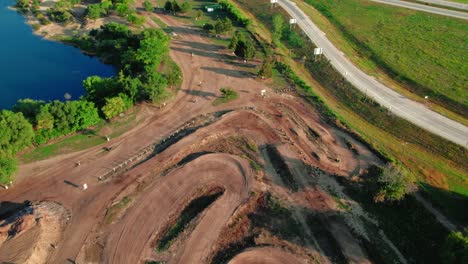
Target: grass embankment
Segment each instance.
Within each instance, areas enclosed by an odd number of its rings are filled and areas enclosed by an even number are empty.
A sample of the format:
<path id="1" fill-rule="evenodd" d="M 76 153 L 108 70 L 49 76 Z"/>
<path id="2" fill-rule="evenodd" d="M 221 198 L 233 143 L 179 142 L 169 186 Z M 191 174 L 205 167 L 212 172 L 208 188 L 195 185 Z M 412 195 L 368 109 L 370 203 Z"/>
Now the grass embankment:
<path id="1" fill-rule="evenodd" d="M 204 210 L 214 202 L 217 198 L 223 194 L 222 190 L 217 192 L 199 197 L 191 201 L 189 205 L 182 211 L 179 218 L 174 225 L 171 226 L 163 235 L 156 246 L 156 250 L 161 252 L 167 250 L 180 233 L 182 233 L 188 224 L 195 218 Z"/>
<path id="2" fill-rule="evenodd" d="M 468 22 L 452 18 L 401 8 L 389 6 L 364 0 L 306 0 L 306 2 L 314 7 L 319 11 L 341 32 L 352 47 L 361 56 L 371 61 L 370 66 L 380 68 L 413 92 L 421 96 L 429 95 L 429 99 L 442 105 L 464 116 L 468 115 L 468 94 L 466 88 L 468 69 L 465 62 L 468 58 L 468 52 L 465 48 L 468 29 Z"/>
<path id="3" fill-rule="evenodd" d="M 118 117 L 110 121 L 105 120 L 101 120 L 99 124 L 85 131 L 53 141 L 52 143 L 38 146 L 20 155 L 19 160 L 22 164 L 45 159 L 55 156 L 70 153 L 87 149 L 106 142 L 106 137 L 115 138 L 121 135 L 136 125 L 136 116 L 138 111 L 138 107 L 135 107 L 122 117 Z"/>
<path id="4" fill-rule="evenodd" d="M 468 192 L 467 166 L 464 161 L 467 154 L 463 147 L 454 144 L 431 134 L 402 119 L 390 114 L 387 110 L 378 106 L 363 94 L 355 89 L 334 71 L 324 63 L 323 68 L 310 68 L 316 64 L 310 62 L 306 63 L 307 69 L 301 62 L 293 60 L 286 56 L 280 57 L 290 65 L 297 74 L 293 79 L 299 79 L 296 83 L 306 98 L 316 106 L 325 116 L 329 115 L 333 118 L 334 114 L 373 146 L 393 159 L 402 163 L 422 184 L 423 190 L 428 192 L 431 199 L 445 212 L 462 223 L 468 222 L 466 215 L 459 210 L 461 204 L 466 203 Z M 276 13 L 283 14 L 284 18 L 288 17 L 282 9 L 269 9 L 269 2 L 255 3 L 245 0 L 235 0 L 266 25 L 262 28 L 271 28 L 271 17 Z M 299 33 L 303 43 L 295 48 L 290 45 L 288 47 L 296 58 L 302 59 L 302 54 L 311 54 L 314 45 Z M 282 54 L 290 54 L 281 43 L 276 50 Z M 313 75 L 319 77 L 320 84 L 310 76 L 312 70 Z M 313 85 L 313 89 L 302 81 L 306 80 L 308 84 Z M 323 99 L 325 106 L 319 102 Z M 327 107 L 331 108 L 332 112 L 328 111 Z M 433 188 L 424 188 L 431 185 Z"/>

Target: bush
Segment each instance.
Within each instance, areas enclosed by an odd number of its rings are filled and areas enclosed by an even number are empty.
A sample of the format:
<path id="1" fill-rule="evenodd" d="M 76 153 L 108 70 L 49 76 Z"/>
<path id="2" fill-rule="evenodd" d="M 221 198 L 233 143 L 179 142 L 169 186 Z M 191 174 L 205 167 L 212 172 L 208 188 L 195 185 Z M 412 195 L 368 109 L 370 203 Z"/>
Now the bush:
<path id="1" fill-rule="evenodd" d="M 16 172 L 17 168 L 17 160 L 11 157 L 0 157 L 0 183 L 7 184 L 12 180 L 12 175 Z"/>
<path id="2" fill-rule="evenodd" d="M 216 34 L 219 34 L 227 32 L 233 29 L 232 21 L 229 18 L 225 17 L 227 18 L 217 20 L 214 26 L 214 31 L 215 29 Z"/>
<path id="3" fill-rule="evenodd" d="M 109 119 L 129 109 L 133 105 L 132 102 L 129 97 L 124 94 L 119 94 L 118 96 L 110 98 L 106 98 L 106 104 L 102 107 L 102 111 L 107 119 Z"/>
<path id="4" fill-rule="evenodd" d="M 222 94 L 220 98 L 216 99 L 213 103 L 214 107 L 215 106 L 234 100 L 238 98 L 238 93 L 235 91 L 229 88 L 221 88 L 220 90 L 221 94 Z"/>
<path id="5" fill-rule="evenodd" d="M 250 25 L 252 21 L 243 15 L 241 10 L 240 10 L 228 0 L 218 0 L 218 3 L 222 5 L 224 9 L 228 12 L 230 17 L 235 21 L 239 23 L 243 26 L 246 27 Z"/>
<path id="6" fill-rule="evenodd" d="M 136 13 L 130 13 L 127 17 L 127 21 L 133 24 L 138 25 L 142 25 L 145 21 L 145 17 L 137 15 Z"/>
<path id="7" fill-rule="evenodd" d="M 150 1 L 146 0 L 143 3 L 143 4 L 145 11 L 150 12 L 151 12 L 155 9 L 154 8 Z"/>
<path id="8" fill-rule="evenodd" d="M 272 77 L 273 71 L 273 65 L 274 65 L 271 59 L 266 58 L 268 59 L 265 59 L 257 75 L 263 78 L 268 78 Z"/>
<path id="9" fill-rule="evenodd" d="M 59 23 L 68 23 L 72 21 L 73 20 L 73 16 L 71 15 L 69 11 L 63 9 L 51 8 L 46 12 L 51 21 Z"/>
<path id="10" fill-rule="evenodd" d="M 459 264 L 468 263 L 468 237 L 460 232 L 451 232 L 447 237 L 441 251 L 441 257 L 442 263 Z"/>
<path id="11" fill-rule="evenodd" d="M 405 173 L 395 166 L 390 164 L 383 168 L 378 166 L 371 166 L 363 176 L 366 183 L 368 192 L 373 196 L 374 202 L 393 202 L 402 200 L 409 191 L 410 182 L 408 177 Z"/>

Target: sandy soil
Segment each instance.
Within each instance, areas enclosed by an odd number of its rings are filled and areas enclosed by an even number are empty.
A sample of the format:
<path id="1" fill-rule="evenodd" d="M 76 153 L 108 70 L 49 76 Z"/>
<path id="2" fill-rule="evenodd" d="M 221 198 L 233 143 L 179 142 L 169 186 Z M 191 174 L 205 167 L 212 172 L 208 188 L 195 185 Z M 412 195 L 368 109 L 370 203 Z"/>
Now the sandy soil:
<path id="1" fill-rule="evenodd" d="M 72 216 L 60 236 L 58 249 L 47 254 L 48 263 L 87 262 L 84 252 L 97 244 L 100 249 L 95 251 L 96 263 L 137 263 L 155 256 L 151 244 L 161 231 L 193 197 L 198 188 L 219 187 L 224 188 L 225 193 L 202 214 L 196 225 L 179 247 L 176 255 L 168 257 L 169 263 L 202 263 L 216 248 L 216 242 L 222 230 L 236 210 L 247 198 L 249 191 L 265 188 L 278 192 L 291 202 L 299 201 L 310 208 L 319 211 L 335 211 L 335 205 L 328 195 L 313 185 L 321 171 L 346 177 L 358 174 L 370 164 L 380 164 L 379 160 L 365 147 L 345 133 L 324 123 L 312 108 L 295 96 L 275 94 L 245 69 L 256 65 L 234 64 L 230 52 L 206 39 L 197 31 L 168 16 L 159 17 L 170 25 L 178 36 L 171 43 L 171 56 L 180 66 L 184 76 L 182 88 L 174 99 L 163 108 L 144 105 L 139 124 L 118 138 L 90 149 L 21 166 L 17 181 L 12 189 L 0 191 L 0 201 L 21 202 L 27 199 L 33 201 L 56 201 L 72 212 Z M 269 173 L 266 182 L 259 183 L 253 176 L 248 162 L 242 158 L 225 154 L 209 154 L 196 159 L 161 176 L 162 171 L 172 167 L 189 154 L 199 151 L 205 146 L 227 136 L 245 136 L 261 147 L 267 144 L 277 145 L 300 187 L 313 186 L 295 194 L 278 185 L 274 173 Z M 98 181 L 98 177 L 138 152 L 177 130 L 186 122 L 197 116 L 226 109 L 235 109 L 215 122 L 185 137 L 162 152 L 129 171 L 104 181 Z M 292 263 L 302 263 L 300 257 L 275 248 L 262 248 L 243 252 L 231 263 Z M 112 225 L 103 225 L 106 209 L 125 195 L 134 193 L 136 199 Z M 341 245 L 348 256 L 358 256 L 358 260 L 364 262 L 368 261 L 364 250 L 353 240 L 337 234 L 337 239 L 343 239 Z M 212 102 L 219 94 L 220 87 L 231 87 L 239 92 L 240 99 L 213 108 Z M 17 251 L 33 248 L 38 242 L 33 241 L 12 247 Z M 345 138 L 358 148 L 360 154 L 356 155 L 346 147 Z M 307 223 L 298 210 L 295 215 L 307 231 Z M 310 241 L 310 249 L 321 253 L 315 241 Z M 259 92 L 263 89 L 268 89 L 268 97 L 262 99 Z M 85 183 L 90 187 L 85 191 L 79 188 Z M 112 152 L 103 151 L 103 147 L 112 147 Z M 309 170 L 312 165 L 321 170 Z M 317 135 L 311 139 L 310 130 Z M 76 166 L 75 161 L 80 161 L 82 166 Z M 152 20 L 148 19 L 148 23 L 153 26 Z M 348 235 L 347 227 L 342 225 Z"/>
<path id="2" fill-rule="evenodd" d="M 28 207 L 20 212 L 0 222 L 0 237 L 2 238 L 0 244 L 0 260 L 4 263 L 23 263 L 32 264 L 47 263 L 48 257 L 57 247 L 57 243 L 60 238 L 65 225 L 69 216 L 68 212 L 60 205 L 53 202 L 44 202 Z"/>
<path id="3" fill-rule="evenodd" d="M 310 263 L 306 259 L 300 258 L 290 253 L 277 248 L 267 247 L 261 248 L 256 248 L 248 250 L 238 255 L 229 262 L 229 264 L 282 264 L 286 263 L 293 264 L 301 264 Z"/>

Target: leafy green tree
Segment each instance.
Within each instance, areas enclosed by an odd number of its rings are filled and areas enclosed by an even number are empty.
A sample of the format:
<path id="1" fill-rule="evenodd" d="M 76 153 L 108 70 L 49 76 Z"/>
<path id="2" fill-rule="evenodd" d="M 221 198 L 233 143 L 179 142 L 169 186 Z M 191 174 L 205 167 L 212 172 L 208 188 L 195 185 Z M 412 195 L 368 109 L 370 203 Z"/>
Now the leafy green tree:
<path id="1" fill-rule="evenodd" d="M 52 130 L 54 126 L 54 119 L 53 115 L 49 112 L 49 105 L 45 105 L 40 108 L 40 112 L 36 115 L 36 129 L 39 130 Z"/>
<path id="2" fill-rule="evenodd" d="M 204 30 L 209 32 L 214 29 L 214 27 L 211 23 L 207 23 L 203 25 L 203 28 Z"/>
<path id="3" fill-rule="evenodd" d="M 108 14 L 109 9 L 112 8 L 113 5 L 111 1 L 107 0 L 103 0 L 101 3 L 93 4 L 88 5 L 86 12 L 86 16 L 90 19 L 96 19 Z"/>
<path id="4" fill-rule="evenodd" d="M 16 6 L 19 8 L 23 9 L 27 9 L 29 7 L 30 3 L 30 1 L 28 0 L 16 0 Z"/>
<path id="5" fill-rule="evenodd" d="M 59 23 L 63 23 L 65 24 L 71 22 L 73 19 L 73 17 L 70 12 L 64 9 L 51 8 L 46 11 L 46 13 L 51 21 L 53 21 Z"/>
<path id="6" fill-rule="evenodd" d="M 69 101 L 65 103 L 58 101 L 54 101 L 48 105 L 48 109 L 49 113 L 53 116 L 54 123 L 53 128 L 57 133 L 59 135 L 64 135 L 80 130 L 84 129 L 99 122 L 99 117 L 97 108 L 94 105 L 94 103 L 83 100 L 79 100 L 75 101 Z"/>
<path id="7" fill-rule="evenodd" d="M 40 4 L 39 0 L 33 0 L 32 5 L 32 9 L 31 9 L 33 12 L 38 10 L 40 8 Z"/>
<path id="8" fill-rule="evenodd" d="M 128 4 L 122 3 L 118 3 L 115 5 L 115 9 L 118 14 L 123 17 L 129 14 L 130 12 L 130 6 L 129 8 Z"/>
<path id="9" fill-rule="evenodd" d="M 285 28 L 285 22 L 282 16 L 278 14 L 274 14 L 272 18 L 272 35 L 273 43 L 278 44 L 282 36 L 283 32 Z"/>
<path id="10" fill-rule="evenodd" d="M 404 197 L 409 191 L 409 181 L 407 175 L 402 172 L 401 170 L 394 166 L 387 166 L 383 172 L 377 180 L 378 180 L 379 189 L 374 198 L 374 200 L 378 202 L 389 201 L 398 201 L 404 198 Z"/>
<path id="11" fill-rule="evenodd" d="M 230 31 L 233 27 L 232 22 L 228 17 L 223 18 L 225 19 L 218 19 L 215 24 L 214 27 L 216 33 L 219 34 Z"/>
<path id="12" fill-rule="evenodd" d="M 169 46 L 170 38 L 159 29 L 145 29 L 142 33 L 143 38 L 140 42 L 140 46 L 136 52 L 135 59 L 139 62 L 145 65 L 150 65 L 156 68 L 161 62 L 163 57 L 169 50 Z"/>
<path id="13" fill-rule="evenodd" d="M 173 0 L 172 3 L 172 12 L 175 14 L 179 13 L 180 11 L 181 13 L 181 7 L 177 1 Z"/>
<path id="14" fill-rule="evenodd" d="M 284 40 L 287 44 L 289 47 L 298 48 L 303 46 L 304 45 L 303 41 L 297 33 L 293 30 L 291 30 L 287 29 L 283 31 L 282 40 Z"/>
<path id="15" fill-rule="evenodd" d="M 98 112 L 98 110 L 95 106 L 93 102 L 91 102 L 83 100 L 77 100 L 68 102 L 67 103 L 75 106 L 77 110 L 76 112 L 76 116 L 75 120 L 76 124 L 74 127 L 76 127 L 75 131 L 85 129 L 93 125 L 97 124 L 100 120 Z"/>
<path id="16" fill-rule="evenodd" d="M 104 98 L 109 97 L 115 96 L 121 91 L 120 87 L 117 82 L 114 78 L 102 78 L 98 76 L 91 76 L 83 81 L 83 86 L 86 91 L 84 98 L 97 104 L 98 105 L 104 105 Z"/>
<path id="17" fill-rule="evenodd" d="M 468 263 L 468 237 L 460 232 L 451 232 L 447 237 L 443 246 L 441 250 L 441 257 L 442 263 L 453 264 L 459 264 Z"/>
<path id="18" fill-rule="evenodd" d="M 168 1 L 170 0 L 166 1 L 164 7 L 165 11 L 170 12 L 174 11 L 173 10 L 172 1 Z"/>
<path id="19" fill-rule="evenodd" d="M 391 164 L 384 167 L 375 166 L 371 166 L 363 176 L 367 186 L 368 191 L 372 195 L 375 202 L 393 202 L 398 201 L 404 198 L 406 194 L 410 191 L 410 181 L 406 173 L 402 172 L 399 168 Z"/>
<path id="20" fill-rule="evenodd" d="M 8 184 L 12 179 L 12 175 L 17 171 L 17 160 L 12 157 L 6 157 L 8 156 L 2 157 L 0 153 L 0 182 L 4 184 Z"/>
<path id="21" fill-rule="evenodd" d="M 112 8 L 113 6 L 113 4 L 111 0 L 102 0 L 100 4 L 102 12 L 103 11 L 105 11 L 105 14 L 107 14 L 108 10 Z"/>
<path id="22" fill-rule="evenodd" d="M 266 78 L 268 78 L 272 77 L 273 73 L 273 65 L 274 65 L 272 61 L 270 61 L 272 60 L 267 58 L 267 59 L 264 60 L 262 65 L 258 73 L 258 76 Z"/>
<path id="23" fill-rule="evenodd" d="M 21 99 L 17 101 L 17 103 L 13 106 L 12 110 L 15 112 L 21 112 L 25 118 L 26 118 L 33 124 L 35 120 L 36 115 L 39 113 L 41 106 L 45 104 L 45 102 L 41 100 L 25 99 Z"/>
<path id="24" fill-rule="evenodd" d="M 106 98 L 106 103 L 101 109 L 107 119 L 109 119 L 125 111 L 131 107 L 132 105 L 130 98 L 124 94 L 119 94 L 119 96 L 114 97 L 110 98 Z"/>
<path id="25" fill-rule="evenodd" d="M 152 4 L 149 0 L 145 0 L 143 3 L 143 4 L 145 11 L 149 12 L 153 12 L 154 8 Z"/>
<path id="26" fill-rule="evenodd" d="M 92 19 L 97 19 L 101 17 L 101 5 L 99 4 L 91 4 L 87 6 L 86 13 L 87 18 Z"/>
<path id="27" fill-rule="evenodd" d="M 134 0 L 112 0 L 114 4 L 118 4 L 118 3 L 127 5 L 128 6 L 134 3 Z"/>
<path id="28" fill-rule="evenodd" d="M 241 40 L 239 41 L 237 46 L 235 50 L 235 54 L 245 60 L 249 60 L 254 58 L 255 56 L 255 48 L 251 39 L 247 38 L 248 39 Z"/>
<path id="29" fill-rule="evenodd" d="M 179 67 L 177 66 L 175 66 L 175 67 L 172 71 L 167 74 L 164 75 L 165 79 L 166 78 L 168 85 L 173 86 L 171 85 L 175 85 L 181 82 L 182 78 L 182 74 Z"/>
<path id="30" fill-rule="evenodd" d="M 152 72 L 148 72 L 146 77 L 147 79 L 146 83 L 143 87 L 143 98 L 148 99 L 154 102 L 156 102 L 164 97 L 166 94 L 167 81 L 164 76 L 159 73 L 155 71 L 150 71 Z"/>
<path id="31" fill-rule="evenodd" d="M 20 151 L 24 148 L 31 145 L 34 134 L 32 126 L 28 121 L 23 115 L 22 113 L 15 113 L 11 111 L 7 110 L 2 110 L 0 113 L 0 153 L 9 154 L 13 155 Z"/>
<path id="32" fill-rule="evenodd" d="M 120 71 L 118 77 L 118 82 L 120 87 L 122 87 L 122 91 L 130 98 L 132 102 L 134 102 L 139 98 L 137 98 L 139 91 L 142 86 L 141 80 L 137 78 L 133 78 L 129 76 L 125 76 L 122 71 Z"/>
<path id="33" fill-rule="evenodd" d="M 145 21 L 145 17 L 137 15 L 135 12 L 130 12 L 127 17 L 127 21 L 133 24 L 138 25 L 142 25 Z"/>
<path id="34" fill-rule="evenodd" d="M 235 32 L 232 37 L 229 45 L 228 48 L 235 51 L 237 47 L 239 40 L 243 39 L 241 33 L 239 31 L 235 31 Z"/>
<path id="35" fill-rule="evenodd" d="M 191 11 L 192 10 L 192 6 L 190 2 L 186 1 L 184 1 L 180 6 L 180 10 L 182 13 L 186 13 Z"/>

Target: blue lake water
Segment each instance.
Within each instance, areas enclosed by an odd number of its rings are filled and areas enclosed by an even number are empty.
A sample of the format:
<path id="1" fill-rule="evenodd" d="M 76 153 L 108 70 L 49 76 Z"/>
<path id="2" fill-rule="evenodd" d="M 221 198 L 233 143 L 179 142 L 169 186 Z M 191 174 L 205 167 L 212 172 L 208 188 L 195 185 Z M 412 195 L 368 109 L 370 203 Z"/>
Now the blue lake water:
<path id="1" fill-rule="evenodd" d="M 101 63 L 98 58 L 85 55 L 78 48 L 56 42 L 45 40 L 38 36 L 33 34 L 31 27 L 25 23 L 25 18 L 15 11 L 8 8 L 14 4 L 15 0 L 0 0 L 0 109 L 9 108 L 15 104 L 18 99 L 28 98 L 45 100 L 45 101 L 57 99 L 64 100 L 64 94 L 69 93 L 73 99 L 77 99 L 85 92 L 81 82 L 91 75 L 98 75 L 104 77 L 115 75 L 114 67 Z"/>

